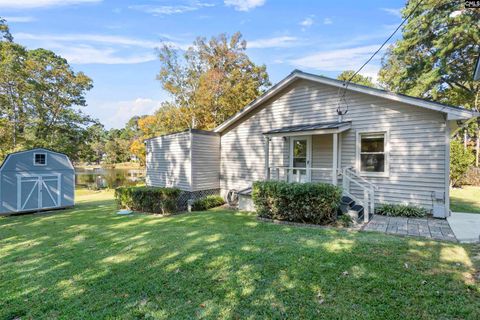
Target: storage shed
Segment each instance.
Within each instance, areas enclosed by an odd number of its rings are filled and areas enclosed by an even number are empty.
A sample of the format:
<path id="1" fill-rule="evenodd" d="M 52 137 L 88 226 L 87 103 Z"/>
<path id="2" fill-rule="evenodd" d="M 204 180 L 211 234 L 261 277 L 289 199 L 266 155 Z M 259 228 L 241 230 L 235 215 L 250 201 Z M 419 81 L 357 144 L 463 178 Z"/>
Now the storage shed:
<path id="1" fill-rule="evenodd" d="M 40 211 L 70 207 L 74 206 L 75 171 L 73 166 L 67 155 L 42 148 L 28 150 L 9 154 L 5 159 L 0 168 L 0 214 L 9 214 Z"/>
<path id="2" fill-rule="evenodd" d="M 194 129 L 190 129 L 186 131 L 156 137 L 146 140 L 146 183 L 148 186 L 165 187 L 176 187 L 183 191 L 179 202 L 180 208 L 185 208 L 187 204 L 188 200 L 194 200 L 207 195 L 219 194 L 220 190 L 220 138 L 219 134 L 213 132 Z"/>

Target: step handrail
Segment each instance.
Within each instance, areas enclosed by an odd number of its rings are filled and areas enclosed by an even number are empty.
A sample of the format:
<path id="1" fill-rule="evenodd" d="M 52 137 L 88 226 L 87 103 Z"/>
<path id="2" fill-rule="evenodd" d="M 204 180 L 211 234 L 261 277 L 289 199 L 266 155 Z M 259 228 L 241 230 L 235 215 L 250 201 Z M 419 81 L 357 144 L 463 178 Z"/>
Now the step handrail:
<path id="1" fill-rule="evenodd" d="M 370 214 L 374 214 L 375 206 L 375 190 L 379 190 L 377 186 L 355 173 L 351 168 L 345 167 L 343 169 L 343 173 L 342 177 L 343 181 L 343 192 L 358 202 L 361 202 L 364 208 L 364 223 L 368 222 Z M 350 191 L 350 184 L 352 182 L 363 190 L 363 200 L 358 197 L 354 196 Z M 357 179 L 361 181 L 361 182 L 355 180 Z"/>
<path id="2" fill-rule="evenodd" d="M 377 186 L 355 172 L 352 167 L 345 167 L 344 170 L 344 176 L 346 172 L 347 173 L 355 177 L 355 178 L 360 180 L 364 183 L 368 185 L 374 189 L 374 190 L 378 190 L 378 186 Z"/>

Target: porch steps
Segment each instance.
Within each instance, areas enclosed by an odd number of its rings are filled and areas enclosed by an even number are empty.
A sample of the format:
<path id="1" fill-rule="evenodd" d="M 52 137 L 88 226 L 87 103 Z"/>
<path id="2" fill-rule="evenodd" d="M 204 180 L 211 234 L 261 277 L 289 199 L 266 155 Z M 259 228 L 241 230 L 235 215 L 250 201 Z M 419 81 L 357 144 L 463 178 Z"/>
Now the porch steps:
<path id="1" fill-rule="evenodd" d="M 347 196 L 342 196 L 340 206 L 340 210 L 342 215 L 345 214 L 350 216 L 355 223 L 361 223 L 363 220 L 364 213 L 364 209 L 362 205 L 356 204 L 354 200 Z"/>

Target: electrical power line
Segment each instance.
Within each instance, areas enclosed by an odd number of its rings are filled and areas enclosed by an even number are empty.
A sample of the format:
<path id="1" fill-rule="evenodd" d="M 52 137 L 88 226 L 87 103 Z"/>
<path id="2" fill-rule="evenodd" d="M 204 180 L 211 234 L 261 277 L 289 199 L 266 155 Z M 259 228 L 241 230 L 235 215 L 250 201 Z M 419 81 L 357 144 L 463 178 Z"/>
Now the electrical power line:
<path id="1" fill-rule="evenodd" d="M 353 74 L 344 84 L 344 89 L 341 100 L 342 99 L 344 99 L 346 92 L 347 89 L 349 84 L 356 75 L 374 58 L 377 53 L 381 51 L 383 47 L 387 44 L 396 33 L 405 23 L 416 11 L 421 4 L 422 4 L 424 0 L 420 0 L 410 13 L 405 17 L 402 21 L 392 33 L 382 44 L 370 57 L 357 71 L 353 73 Z"/>

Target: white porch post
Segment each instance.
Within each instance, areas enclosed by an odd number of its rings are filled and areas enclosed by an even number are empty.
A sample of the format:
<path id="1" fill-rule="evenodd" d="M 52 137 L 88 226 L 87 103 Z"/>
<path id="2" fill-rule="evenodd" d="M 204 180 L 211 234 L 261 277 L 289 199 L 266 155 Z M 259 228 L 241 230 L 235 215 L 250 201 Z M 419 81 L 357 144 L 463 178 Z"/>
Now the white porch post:
<path id="1" fill-rule="evenodd" d="M 334 133 L 333 136 L 333 153 L 332 172 L 332 183 L 333 185 L 337 185 L 337 174 L 338 154 L 338 133 Z"/>
<path id="2" fill-rule="evenodd" d="M 266 136 L 265 135 L 264 141 L 265 139 L 265 145 L 264 143 L 265 151 L 265 173 L 264 178 L 265 180 L 269 180 L 270 179 L 269 160 L 269 147 L 270 137 Z"/>

